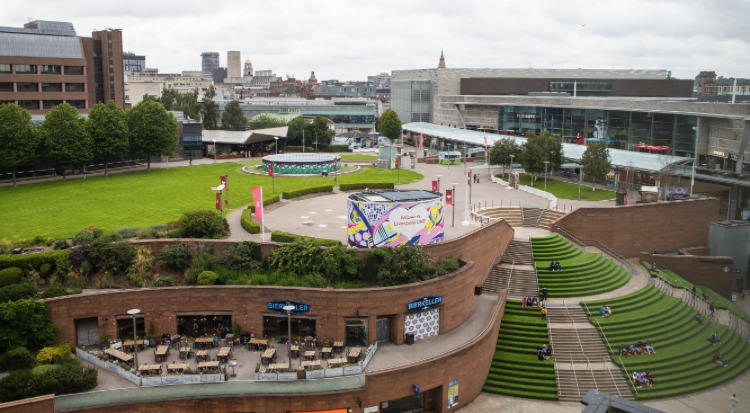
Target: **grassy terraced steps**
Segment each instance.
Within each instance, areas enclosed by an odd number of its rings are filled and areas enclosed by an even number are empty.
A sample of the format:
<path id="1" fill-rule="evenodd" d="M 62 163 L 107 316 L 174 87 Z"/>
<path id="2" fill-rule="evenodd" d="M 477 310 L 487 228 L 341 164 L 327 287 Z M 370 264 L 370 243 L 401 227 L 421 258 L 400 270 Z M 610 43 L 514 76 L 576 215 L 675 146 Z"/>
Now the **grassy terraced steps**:
<path id="1" fill-rule="evenodd" d="M 548 297 L 555 298 L 576 297 L 594 295 L 614 290 L 626 284 L 630 279 L 630 274 L 625 270 L 606 258 L 602 254 L 585 252 L 558 234 L 554 234 L 544 237 L 531 238 L 533 255 L 536 266 L 540 289 L 546 287 L 548 291 Z M 560 262 L 563 271 L 548 271 L 550 261 Z"/>
<path id="2" fill-rule="evenodd" d="M 546 323 L 541 320 L 540 309 L 522 307 L 519 300 L 508 300 L 498 336 L 496 351 L 494 355 L 490 372 L 482 391 L 516 397 L 549 400 L 558 400 L 558 393 L 554 365 L 551 360 L 543 362 L 538 360 L 536 352 L 538 346 L 542 344 L 549 344 L 549 338 Z"/>
<path id="3" fill-rule="evenodd" d="M 709 389 L 737 377 L 750 367 L 750 343 L 726 326 L 706 321 L 701 326 L 694 318 L 697 311 L 678 298 L 667 296 L 652 285 L 648 285 L 642 289 L 627 295 L 610 299 L 581 303 L 594 325 L 598 322 L 611 346 L 615 363 L 624 367 L 629 374 L 650 370 L 655 383 L 655 387 L 638 389 L 637 400 L 645 400 L 676 396 Z M 656 354 L 624 357 L 619 357 L 619 344 L 627 345 L 649 340 L 656 350 Z M 719 367 L 711 359 L 718 351 L 729 361 L 728 367 Z M 721 334 L 722 343 L 715 346 L 705 339 L 712 333 Z M 599 315 L 599 308 L 604 305 L 612 307 L 612 317 L 604 318 Z"/>

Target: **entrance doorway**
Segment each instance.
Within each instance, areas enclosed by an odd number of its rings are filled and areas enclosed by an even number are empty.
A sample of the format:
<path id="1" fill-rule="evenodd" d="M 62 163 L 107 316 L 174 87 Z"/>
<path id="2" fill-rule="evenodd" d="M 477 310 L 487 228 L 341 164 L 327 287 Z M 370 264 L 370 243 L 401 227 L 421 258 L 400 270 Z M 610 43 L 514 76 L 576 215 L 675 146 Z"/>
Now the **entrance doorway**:
<path id="1" fill-rule="evenodd" d="M 345 345 L 348 347 L 367 347 L 369 342 L 368 337 L 368 317 L 357 317 L 355 318 L 345 318 L 345 328 L 346 340 Z"/>
<path id="2" fill-rule="evenodd" d="M 75 324 L 77 335 L 77 345 L 95 345 L 99 344 L 99 329 L 98 320 L 95 316 L 91 318 L 79 319 L 75 320 Z"/>
<path id="3" fill-rule="evenodd" d="M 424 393 L 421 392 L 419 396 L 413 395 L 381 403 L 381 413 L 415 413 L 424 411 Z"/>
<path id="4" fill-rule="evenodd" d="M 288 342 L 288 320 L 286 315 L 281 315 L 277 313 L 263 313 L 263 331 L 264 339 L 275 339 L 284 342 Z M 307 314 L 302 315 L 291 315 L 291 329 L 292 339 L 299 342 L 311 339 L 316 340 L 316 316 Z"/>
<path id="5" fill-rule="evenodd" d="M 232 319 L 231 312 L 177 312 L 177 328 L 178 334 L 182 337 L 191 337 L 196 338 L 200 337 L 213 336 L 224 338 L 226 334 L 231 332 L 232 324 Z"/>
<path id="6" fill-rule="evenodd" d="M 134 339 L 133 330 L 133 315 L 116 315 L 117 334 L 117 338 L 123 341 L 132 340 Z M 144 319 L 144 314 L 139 314 L 135 316 L 137 329 L 136 333 L 138 339 L 143 339 L 146 335 Z"/>
<path id="7" fill-rule="evenodd" d="M 390 317 L 378 317 L 376 327 L 376 338 L 377 342 L 391 341 L 390 330 Z"/>

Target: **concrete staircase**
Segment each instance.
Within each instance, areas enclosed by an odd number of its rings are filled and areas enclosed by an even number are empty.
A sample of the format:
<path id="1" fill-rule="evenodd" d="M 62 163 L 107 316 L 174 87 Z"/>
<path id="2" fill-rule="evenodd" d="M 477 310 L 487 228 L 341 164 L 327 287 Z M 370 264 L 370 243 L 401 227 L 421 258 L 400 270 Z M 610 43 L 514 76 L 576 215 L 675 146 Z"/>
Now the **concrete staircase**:
<path id="1" fill-rule="evenodd" d="M 483 290 L 497 293 L 500 289 L 507 289 L 509 296 L 525 297 L 532 296 L 538 296 L 538 291 L 534 269 L 521 269 L 511 264 L 498 264 L 493 268 L 483 286 Z"/>
<path id="2" fill-rule="evenodd" d="M 578 363 L 584 363 L 591 361 L 609 359 L 609 355 L 598 333 L 597 329 L 589 325 L 585 327 L 579 326 L 567 328 L 556 328 L 554 324 L 551 324 L 550 333 L 551 340 L 554 344 L 553 347 L 556 358 L 565 362 L 571 361 Z"/>
<path id="3" fill-rule="evenodd" d="M 491 208 L 477 211 L 486 217 L 506 220 L 511 227 L 536 227 L 548 229 L 551 222 L 566 214 L 562 211 L 552 210 L 545 210 L 541 208 L 524 208 L 522 213 L 521 208 L 515 207 L 506 207 L 502 208 Z M 541 213 L 541 219 L 539 216 Z"/>
<path id="4" fill-rule="evenodd" d="M 537 227 L 540 228 L 549 229 L 550 224 L 554 221 L 566 214 L 566 212 L 555 210 L 546 209 L 539 222 Z"/>
<path id="5" fill-rule="evenodd" d="M 523 221 L 521 215 L 521 209 L 516 207 L 517 208 L 497 208 L 485 209 L 478 212 L 485 216 L 492 218 L 505 220 L 510 226 L 515 227 L 523 227 Z"/>
<path id="6" fill-rule="evenodd" d="M 533 260 L 531 243 L 527 241 L 516 240 L 511 240 L 501 260 L 501 263 L 514 263 L 517 265 L 533 265 Z"/>
<path id="7" fill-rule="evenodd" d="M 589 320 L 582 308 L 578 307 L 579 308 L 553 307 L 547 307 L 548 313 L 547 317 L 550 323 L 579 323 L 583 325 L 589 325 Z"/>
<path id="8" fill-rule="evenodd" d="M 540 217 L 544 214 L 545 210 L 543 208 L 529 207 L 524 207 L 522 215 L 523 221 L 523 227 L 527 227 L 536 228 L 539 220 L 540 222 Z"/>
<path id="9" fill-rule="evenodd" d="M 558 386 L 560 394 L 559 401 L 578 402 L 587 393 L 589 389 L 595 389 L 629 400 L 635 400 L 630 389 L 628 384 L 618 369 L 602 370 L 580 370 L 559 368 L 557 371 L 558 379 Z"/>

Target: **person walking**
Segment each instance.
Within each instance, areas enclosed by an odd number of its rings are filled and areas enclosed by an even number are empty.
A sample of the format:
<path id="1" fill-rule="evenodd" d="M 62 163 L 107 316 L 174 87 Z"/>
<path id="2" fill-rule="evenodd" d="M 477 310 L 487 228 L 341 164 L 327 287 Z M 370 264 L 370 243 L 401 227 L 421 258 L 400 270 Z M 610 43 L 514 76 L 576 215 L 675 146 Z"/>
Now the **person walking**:
<path id="1" fill-rule="evenodd" d="M 542 319 L 546 321 L 547 311 L 545 307 L 542 307 L 541 311 Z"/>
<path id="2" fill-rule="evenodd" d="M 545 302 L 546 304 L 547 294 L 547 288 L 545 287 L 542 289 L 543 299 Z"/>
<path id="3" fill-rule="evenodd" d="M 192 155 L 189 159 L 189 165 L 192 165 Z"/>
<path id="4" fill-rule="evenodd" d="M 709 302 L 709 306 L 711 313 L 711 317 L 713 317 L 714 316 L 714 312 L 715 308 L 713 304 L 713 302 L 711 302 L 710 304 Z"/>
<path id="5" fill-rule="evenodd" d="M 738 403 L 738 399 L 736 398 L 736 394 L 733 394 L 731 398 L 730 396 L 730 402 L 732 406 L 732 410 L 731 413 L 734 413 L 737 407 Z"/>
<path id="6" fill-rule="evenodd" d="M 692 289 L 692 298 L 695 299 L 696 293 L 696 286 L 694 285 Z"/>

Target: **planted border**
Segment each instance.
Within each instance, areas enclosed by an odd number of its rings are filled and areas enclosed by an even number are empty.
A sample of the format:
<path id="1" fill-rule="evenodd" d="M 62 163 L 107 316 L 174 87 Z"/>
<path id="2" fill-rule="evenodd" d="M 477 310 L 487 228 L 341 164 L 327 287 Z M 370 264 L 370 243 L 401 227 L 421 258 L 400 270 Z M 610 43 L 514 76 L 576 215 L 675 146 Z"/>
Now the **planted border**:
<path id="1" fill-rule="evenodd" d="M 253 212 L 248 209 L 242 210 L 241 220 L 241 224 L 243 228 L 251 234 L 255 234 L 260 233 L 261 230 L 260 225 L 253 221 L 252 216 Z"/>
<path id="2" fill-rule="evenodd" d="M 335 240 L 303 236 L 295 234 L 279 231 L 273 231 L 271 237 L 271 241 L 275 242 L 288 243 L 294 242 L 297 239 L 306 240 L 310 240 L 321 246 L 332 246 L 343 245 L 340 241 Z"/>
<path id="3" fill-rule="evenodd" d="M 290 199 L 301 196 L 314 193 L 333 192 L 333 185 L 323 185 L 325 186 L 320 186 L 305 188 L 294 190 L 282 192 L 281 195 L 284 199 Z"/>

